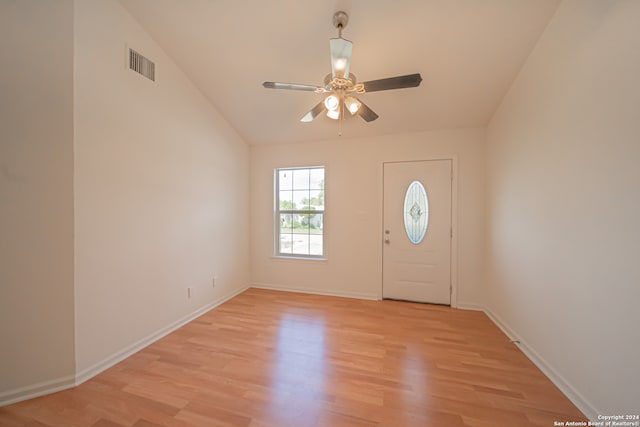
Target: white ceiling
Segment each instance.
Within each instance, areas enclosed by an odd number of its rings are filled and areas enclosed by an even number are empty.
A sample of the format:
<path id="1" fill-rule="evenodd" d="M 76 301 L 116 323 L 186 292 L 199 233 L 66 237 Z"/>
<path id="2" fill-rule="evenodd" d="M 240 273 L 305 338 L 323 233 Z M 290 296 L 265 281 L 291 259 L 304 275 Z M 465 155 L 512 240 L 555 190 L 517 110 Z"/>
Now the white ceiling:
<path id="1" fill-rule="evenodd" d="M 322 99 L 322 95 L 309 92 L 264 89 L 261 84 L 264 80 L 321 85 L 325 75 L 330 72 L 329 39 L 338 36 L 331 19 L 335 10 L 345 10 L 351 18 L 342 36 L 354 42 L 351 71 L 361 81 L 421 72 L 423 81 L 420 87 L 362 94 L 361 99 L 381 117 L 368 124 L 355 115 L 343 123 L 343 134 L 346 138 L 441 129 L 485 126 L 556 9 L 559 0 L 180 0 L 120 0 L 125 7 L 176 62 L 249 144 L 289 143 L 337 138 L 338 123 L 322 115 L 311 123 L 302 123 L 298 120 Z"/>

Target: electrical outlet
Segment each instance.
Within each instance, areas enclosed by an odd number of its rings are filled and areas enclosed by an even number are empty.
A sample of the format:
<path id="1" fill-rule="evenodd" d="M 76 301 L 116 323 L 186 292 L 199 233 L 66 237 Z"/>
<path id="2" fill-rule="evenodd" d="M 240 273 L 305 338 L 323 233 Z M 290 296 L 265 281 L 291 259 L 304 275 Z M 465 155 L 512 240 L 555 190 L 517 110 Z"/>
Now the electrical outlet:
<path id="1" fill-rule="evenodd" d="M 214 276 L 212 280 L 212 287 L 215 287 L 217 282 L 218 277 L 216 276 Z"/>

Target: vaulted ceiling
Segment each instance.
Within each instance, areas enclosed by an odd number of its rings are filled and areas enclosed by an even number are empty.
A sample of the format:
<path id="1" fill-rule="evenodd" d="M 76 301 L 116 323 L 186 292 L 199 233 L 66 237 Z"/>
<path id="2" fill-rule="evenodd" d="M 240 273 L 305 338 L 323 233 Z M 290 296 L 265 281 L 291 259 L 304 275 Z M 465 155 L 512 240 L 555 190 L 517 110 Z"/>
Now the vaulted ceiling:
<path id="1" fill-rule="evenodd" d="M 423 79 L 420 87 L 362 94 L 361 99 L 381 117 L 369 124 L 356 116 L 348 117 L 341 126 L 345 137 L 358 137 L 439 129 L 485 126 L 555 11 L 559 0 L 244 0 L 120 0 L 124 6 L 174 60 L 247 142 L 251 144 L 287 143 L 338 138 L 338 123 L 322 115 L 311 123 L 302 123 L 298 120 L 324 97 L 317 93 L 266 89 L 262 87 L 263 80 L 322 85 L 324 76 L 330 72 L 329 39 L 338 35 L 331 21 L 335 11 L 344 9 L 349 15 L 349 22 L 342 35 L 353 42 L 351 72 L 361 81 L 421 72 Z"/>

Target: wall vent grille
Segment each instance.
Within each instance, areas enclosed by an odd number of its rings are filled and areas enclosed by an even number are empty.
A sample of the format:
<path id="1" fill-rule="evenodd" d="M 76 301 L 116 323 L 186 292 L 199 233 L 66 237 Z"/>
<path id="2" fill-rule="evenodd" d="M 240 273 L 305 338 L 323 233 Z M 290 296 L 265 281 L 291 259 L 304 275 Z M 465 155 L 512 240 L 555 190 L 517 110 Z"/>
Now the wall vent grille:
<path id="1" fill-rule="evenodd" d="M 155 63 L 150 60 L 132 49 L 129 49 L 129 68 L 132 70 L 153 81 L 155 81 Z"/>

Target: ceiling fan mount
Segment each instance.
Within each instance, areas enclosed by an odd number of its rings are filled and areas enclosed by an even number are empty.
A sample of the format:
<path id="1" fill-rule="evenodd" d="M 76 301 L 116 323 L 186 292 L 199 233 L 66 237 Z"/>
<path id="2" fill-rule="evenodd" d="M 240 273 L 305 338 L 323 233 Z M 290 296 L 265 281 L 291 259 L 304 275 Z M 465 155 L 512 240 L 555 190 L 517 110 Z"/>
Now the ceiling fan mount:
<path id="1" fill-rule="evenodd" d="M 338 11 L 334 13 L 333 18 L 333 24 L 340 32 L 347 26 L 349 18 L 347 13 L 343 11 Z M 339 37 L 341 37 L 341 34 L 339 34 Z"/>
<path id="2" fill-rule="evenodd" d="M 419 86 L 422 79 L 419 73 L 370 81 L 358 84 L 354 74 L 350 73 L 350 65 L 352 53 L 352 42 L 342 37 L 342 32 L 348 23 L 349 17 L 345 11 L 336 11 L 333 16 L 333 24 L 338 30 L 338 37 L 330 39 L 331 73 L 326 75 L 323 86 L 318 86 L 303 84 L 271 82 L 265 80 L 263 87 L 273 89 L 311 91 L 321 94 L 328 94 L 325 98 L 299 120 L 303 122 L 310 122 L 323 112 L 330 118 L 336 120 L 344 120 L 347 112 L 353 115 L 357 114 L 368 122 L 376 120 L 379 116 L 355 96 L 376 91 L 415 87 Z"/>

